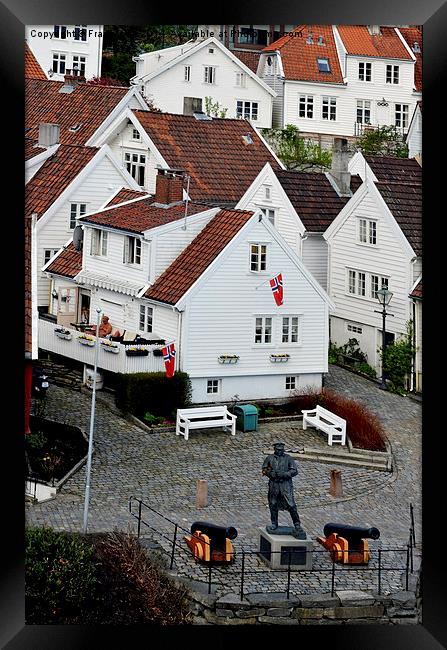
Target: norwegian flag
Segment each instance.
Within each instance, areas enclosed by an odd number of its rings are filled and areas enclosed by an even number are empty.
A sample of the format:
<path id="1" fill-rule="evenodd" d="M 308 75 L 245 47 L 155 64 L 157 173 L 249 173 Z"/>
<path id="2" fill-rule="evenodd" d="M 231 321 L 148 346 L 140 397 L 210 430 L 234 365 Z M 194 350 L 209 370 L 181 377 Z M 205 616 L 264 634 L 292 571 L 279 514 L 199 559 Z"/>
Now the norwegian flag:
<path id="1" fill-rule="evenodd" d="M 277 306 L 281 306 L 283 303 L 283 286 L 282 273 L 279 274 L 269 281 L 273 294 Z"/>
<path id="2" fill-rule="evenodd" d="M 175 358 L 176 352 L 174 347 L 174 343 L 172 343 L 162 348 L 163 359 L 164 359 L 167 378 L 171 378 L 174 374 L 175 362 Z"/>

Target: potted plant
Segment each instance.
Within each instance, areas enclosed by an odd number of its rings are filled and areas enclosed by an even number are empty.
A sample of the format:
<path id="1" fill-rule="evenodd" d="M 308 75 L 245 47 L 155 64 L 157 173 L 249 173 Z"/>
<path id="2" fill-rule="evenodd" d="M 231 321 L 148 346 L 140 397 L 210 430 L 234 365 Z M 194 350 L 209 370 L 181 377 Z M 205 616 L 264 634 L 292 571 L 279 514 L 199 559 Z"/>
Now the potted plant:
<path id="1" fill-rule="evenodd" d="M 223 354 L 218 357 L 218 362 L 222 364 L 232 364 L 237 363 L 238 359 L 239 361 L 239 357 L 238 355 L 230 354 Z"/>
<path id="2" fill-rule="evenodd" d="M 72 339 L 72 335 L 70 331 L 61 327 L 59 328 L 55 328 L 54 332 L 59 338 L 67 340 L 71 340 Z"/>
<path id="3" fill-rule="evenodd" d="M 91 336 L 84 334 L 82 334 L 78 336 L 78 342 L 82 344 L 83 345 L 90 346 L 90 347 L 95 345 L 95 338 Z"/>
<path id="4" fill-rule="evenodd" d="M 275 354 L 270 354 L 270 361 L 273 362 L 286 362 L 290 359 L 290 355 L 286 353 L 281 354 L 277 354 L 273 353 Z"/>
<path id="5" fill-rule="evenodd" d="M 126 348 L 126 355 L 129 356 L 147 356 L 149 352 L 148 350 L 138 346 L 134 347 L 132 347 Z"/>
<path id="6" fill-rule="evenodd" d="M 101 346 L 105 351 L 117 354 L 118 352 L 119 354 L 119 346 L 111 341 L 107 340 L 101 340 L 100 343 Z"/>

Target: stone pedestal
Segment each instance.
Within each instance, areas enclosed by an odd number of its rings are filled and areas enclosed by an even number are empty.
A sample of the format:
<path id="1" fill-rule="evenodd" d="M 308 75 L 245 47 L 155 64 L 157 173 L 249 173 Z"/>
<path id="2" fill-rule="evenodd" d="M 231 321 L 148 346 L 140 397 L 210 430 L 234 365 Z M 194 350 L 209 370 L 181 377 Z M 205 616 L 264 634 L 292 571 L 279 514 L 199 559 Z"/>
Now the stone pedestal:
<path id="1" fill-rule="evenodd" d="M 273 569 L 287 569 L 289 564 L 289 556 L 290 558 L 290 568 L 295 571 L 302 570 L 308 570 L 312 568 L 312 563 L 313 541 L 306 533 L 306 539 L 298 539 L 294 536 L 290 534 L 276 534 L 267 532 L 265 527 L 259 527 L 260 536 L 259 555 L 264 562 Z"/>

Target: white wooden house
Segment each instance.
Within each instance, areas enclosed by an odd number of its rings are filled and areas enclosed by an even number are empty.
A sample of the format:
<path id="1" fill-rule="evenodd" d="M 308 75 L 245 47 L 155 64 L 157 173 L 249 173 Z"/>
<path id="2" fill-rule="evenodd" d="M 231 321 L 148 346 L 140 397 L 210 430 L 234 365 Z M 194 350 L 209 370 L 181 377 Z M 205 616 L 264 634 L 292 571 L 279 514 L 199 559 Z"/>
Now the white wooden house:
<path id="1" fill-rule="evenodd" d="M 422 100 L 417 102 L 410 124 L 406 140 L 408 147 L 408 151 L 409 159 L 418 156 L 422 158 Z"/>
<path id="2" fill-rule="evenodd" d="M 386 319 L 387 344 L 407 332 L 407 324 L 412 318 L 412 307 L 409 295 L 422 272 L 422 232 L 421 169 L 415 160 L 383 159 L 384 175 L 379 174 L 380 162 L 369 160 L 375 176 L 367 172 L 364 181 L 324 234 L 329 246 L 328 292 L 337 308 L 331 318 L 331 340 L 339 346 L 344 344 L 351 338 L 358 339 L 361 350 L 367 355 L 369 364 L 380 373 L 380 349 L 382 342 L 382 322 L 376 293 L 379 288 L 386 287 L 393 293 L 387 312 L 393 315 Z M 389 170 L 394 165 L 398 166 L 393 176 Z"/>
<path id="3" fill-rule="evenodd" d="M 26 41 L 40 65 L 50 79 L 56 81 L 63 81 L 65 74 L 71 71 L 88 79 L 101 76 L 103 25 L 26 25 L 25 30 Z"/>
<path id="4" fill-rule="evenodd" d="M 215 37 L 205 39 L 174 47 L 143 54 L 136 57 L 136 74 L 130 81 L 141 88 L 143 95 L 152 101 L 155 106 L 165 112 L 191 115 L 195 112 L 206 112 L 206 98 L 220 106 L 215 117 L 240 118 L 247 119 L 260 128 L 270 128 L 272 124 L 272 102 L 277 93 L 259 77 Z M 223 109 L 226 115 L 220 115 Z"/>
<path id="5" fill-rule="evenodd" d="M 261 55 L 257 72 L 277 93 L 273 111 L 273 127 L 282 129 L 288 124 L 296 125 L 302 133 L 321 142 L 322 146 L 330 146 L 335 135 L 352 139 L 362 134 L 366 126 L 394 125 L 406 134 L 416 102 L 419 98 L 415 92 L 415 70 L 416 56 L 397 28 L 382 26 L 330 25 L 301 25 L 290 35 L 284 37 L 266 47 Z"/>
<path id="6" fill-rule="evenodd" d="M 134 199 L 82 218 L 84 237 L 82 253 L 76 251 L 71 242 L 45 268 L 59 294 L 63 288 L 79 303 L 85 290 L 90 293 L 90 322 L 97 307 L 109 316 L 113 329 L 143 336 L 150 353 L 141 359 L 126 357 L 124 341 L 116 354 L 101 351 L 98 367 L 113 372 L 164 370 L 163 361 L 152 353 L 151 341 L 174 341 L 177 354 L 175 367 L 191 375 L 194 402 L 228 401 L 237 393 L 242 400 L 290 396 L 295 389 L 308 386 L 321 387 L 322 373 L 327 371 L 328 324 L 332 302 L 295 253 L 261 211 L 227 210 L 189 202 L 186 222 L 183 215 L 185 202 L 160 203 L 161 193 L 155 197 Z M 75 341 L 78 335 L 71 326 L 78 314 L 57 311 L 57 321 L 72 331 L 74 340 L 60 342 L 54 334 L 55 323 L 40 320 L 40 344 L 45 349 L 72 357 L 86 364 L 92 363 L 92 350 L 86 350 Z M 284 284 L 284 304 L 277 307 L 268 281 L 282 272 Z M 225 363 L 228 356 L 238 360 L 234 363 Z M 178 200 L 181 184 L 175 188 Z"/>

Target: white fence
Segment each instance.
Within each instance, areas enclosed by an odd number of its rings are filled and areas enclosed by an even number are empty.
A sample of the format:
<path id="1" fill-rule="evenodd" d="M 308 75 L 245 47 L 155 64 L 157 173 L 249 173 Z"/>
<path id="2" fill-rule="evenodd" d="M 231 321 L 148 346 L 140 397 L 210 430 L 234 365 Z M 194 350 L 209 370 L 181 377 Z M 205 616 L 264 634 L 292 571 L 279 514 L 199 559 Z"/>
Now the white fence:
<path id="1" fill-rule="evenodd" d="M 97 368 L 118 373 L 128 373 L 165 371 L 163 356 L 154 356 L 153 349 L 161 349 L 162 345 L 137 344 L 125 346 L 117 342 L 119 353 L 110 352 L 100 345 Z M 90 366 L 94 366 L 95 346 L 88 346 L 81 344 L 77 339 L 82 333 L 68 327 L 63 327 L 71 333 L 70 340 L 61 338 L 54 332 L 62 326 L 39 318 L 38 347 L 44 350 L 79 361 Z M 148 356 L 126 356 L 126 349 L 130 347 L 144 348 L 149 351 Z"/>

